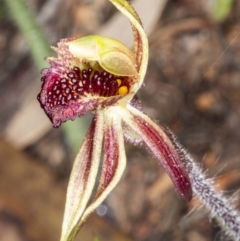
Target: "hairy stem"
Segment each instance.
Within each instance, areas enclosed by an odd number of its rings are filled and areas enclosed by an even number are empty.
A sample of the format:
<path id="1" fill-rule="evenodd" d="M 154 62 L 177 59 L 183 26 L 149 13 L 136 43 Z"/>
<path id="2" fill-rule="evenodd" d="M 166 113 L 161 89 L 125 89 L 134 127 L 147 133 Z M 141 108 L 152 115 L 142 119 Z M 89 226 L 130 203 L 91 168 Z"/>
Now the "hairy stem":
<path id="1" fill-rule="evenodd" d="M 210 212 L 212 217 L 216 219 L 224 232 L 229 236 L 235 241 L 240 241 L 240 214 L 238 210 L 232 205 L 231 200 L 224 196 L 221 191 L 216 190 L 211 179 L 207 178 L 199 164 L 195 162 L 193 158 L 187 152 L 176 140 L 176 139 L 172 133 L 170 133 L 171 137 L 177 148 L 183 162 L 189 175 L 193 190 L 194 194 L 200 199 L 205 206 Z"/>
<path id="2" fill-rule="evenodd" d="M 207 208 L 211 213 L 212 217 L 216 218 L 216 219 L 224 231 L 235 240 L 240 240 L 240 216 L 238 211 L 234 207 L 231 202 L 227 197 L 223 196 L 221 192 L 217 191 L 212 184 L 212 181 L 206 177 L 199 165 L 193 161 L 192 157 L 188 153 L 185 156 L 186 163 L 185 163 L 192 185 L 193 191 L 199 199 L 200 198 Z"/>

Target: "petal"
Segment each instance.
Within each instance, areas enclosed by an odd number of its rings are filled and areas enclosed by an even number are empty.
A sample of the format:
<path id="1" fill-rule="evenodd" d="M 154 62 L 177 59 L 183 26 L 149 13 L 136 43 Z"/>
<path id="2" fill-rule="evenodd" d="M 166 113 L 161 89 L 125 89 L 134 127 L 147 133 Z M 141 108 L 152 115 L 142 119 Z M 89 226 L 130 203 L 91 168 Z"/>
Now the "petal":
<path id="1" fill-rule="evenodd" d="M 62 228 L 61 241 L 68 241 L 73 240 L 77 232 L 79 227 L 79 223 L 83 223 L 82 216 L 91 195 L 95 182 L 98 170 L 102 145 L 103 133 L 103 126 L 104 122 L 102 113 L 96 114 L 88 132 L 77 156 L 74 163 L 68 187 L 66 201 L 63 223 Z"/>
<path id="2" fill-rule="evenodd" d="M 179 155 L 170 139 L 164 131 L 164 130 L 157 125 L 149 118 L 144 114 L 130 105 L 127 106 L 128 110 L 122 108 L 121 114 L 123 121 L 131 128 L 141 137 L 143 142 L 146 146 L 153 154 L 164 168 L 167 173 L 168 173 L 180 195 L 187 201 L 190 201 L 192 197 L 192 190 L 190 180 Z"/>
<path id="3" fill-rule="evenodd" d="M 124 0 L 110 0 L 129 20 L 131 23 L 134 36 L 134 47 L 135 57 L 138 69 L 139 77 L 139 81 L 134 87 L 132 90 L 136 93 L 141 86 L 144 80 L 145 75 L 147 67 L 149 51 L 148 48 L 148 42 L 146 34 L 144 30 L 143 29 L 141 21 L 138 15 L 131 5 L 126 1 Z"/>
<path id="4" fill-rule="evenodd" d="M 126 158 L 124 145 L 123 134 L 121 124 L 121 120 L 117 114 L 116 116 L 115 106 L 105 112 L 105 117 L 104 140 L 104 157 L 103 164 L 100 181 L 98 188 L 97 193 L 92 204 L 88 207 L 83 215 L 83 220 L 85 220 L 103 201 L 106 197 L 113 189 L 119 181 L 125 168 L 126 164 Z"/>

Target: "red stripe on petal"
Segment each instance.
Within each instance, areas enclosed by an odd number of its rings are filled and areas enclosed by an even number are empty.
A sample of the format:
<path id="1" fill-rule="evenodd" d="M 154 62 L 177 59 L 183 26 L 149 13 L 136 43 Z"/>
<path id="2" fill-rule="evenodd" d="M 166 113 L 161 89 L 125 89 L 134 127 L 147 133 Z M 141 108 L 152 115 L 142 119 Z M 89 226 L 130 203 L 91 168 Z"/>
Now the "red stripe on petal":
<path id="1" fill-rule="evenodd" d="M 69 182 L 68 187 L 66 201 L 62 231 L 61 241 L 69 240 L 73 240 L 78 231 L 80 226 L 84 223 L 85 220 L 82 216 L 85 210 L 92 193 L 96 179 L 99 165 L 102 146 L 103 132 L 103 124 L 104 122 L 102 113 L 96 113 L 94 118 L 82 145 L 76 158 L 74 163 Z"/>
<path id="2" fill-rule="evenodd" d="M 82 166 L 82 170 L 80 171 L 84 172 L 83 181 L 82 179 L 84 186 L 84 189 L 88 180 L 89 173 L 92 163 L 93 143 L 94 134 L 95 130 L 96 123 L 96 119 L 94 116 L 94 118 L 89 129 L 87 134 L 85 138 L 87 139 L 87 141 L 86 145 L 84 149 L 85 153 L 82 153 L 82 157 L 86 157 L 85 158 L 84 162 L 80 163 L 78 163 Z"/>
<path id="3" fill-rule="evenodd" d="M 111 181 L 117 169 L 118 164 L 119 160 L 119 150 L 118 145 L 119 147 L 117 135 L 119 135 L 118 134 L 112 125 L 106 128 L 105 132 L 104 151 L 104 159 L 102 172 L 101 189 L 105 189 Z"/>
<path id="4" fill-rule="evenodd" d="M 190 180 L 188 175 L 181 161 L 180 157 L 176 151 L 173 145 L 168 137 L 163 131 L 156 128 L 151 122 L 147 121 L 139 116 L 134 116 L 134 120 L 140 131 L 142 135 L 142 138 L 145 144 L 159 161 L 171 178 L 177 189 L 182 196 L 186 201 L 190 201 L 192 197 L 192 190 Z"/>
<path id="5" fill-rule="evenodd" d="M 97 192 L 93 201 L 88 207 L 83 215 L 83 219 L 86 219 L 103 201 L 118 183 L 121 177 L 126 165 L 126 160 L 123 135 L 121 123 L 121 119 L 113 117 L 115 115 L 110 115 L 110 116 L 106 113 L 104 121 L 105 121 L 104 136 L 104 156 L 103 165 L 102 169 L 101 176 Z"/>
<path id="6" fill-rule="evenodd" d="M 146 146 L 153 154 L 164 168 L 169 175 L 173 182 L 176 188 L 181 195 L 186 201 L 190 201 L 192 197 L 192 189 L 189 177 L 187 172 L 184 167 L 177 149 L 175 148 L 173 143 L 163 129 L 156 124 L 148 117 L 144 114 L 135 108 L 128 104 L 127 109 L 122 109 L 118 111 L 124 123 L 141 137 L 142 141 Z"/>
<path id="7" fill-rule="evenodd" d="M 92 159 L 93 141 L 96 122 L 97 121 L 93 120 L 85 138 L 84 141 L 76 158 L 73 166 L 71 175 L 69 183 L 68 194 L 67 192 L 68 199 L 67 199 L 69 206 L 74 206 L 74 203 L 78 203 L 81 199 L 81 195 L 83 195 L 85 189 L 88 182 L 89 172 L 92 165 Z M 74 198 L 79 195 L 78 199 Z"/>

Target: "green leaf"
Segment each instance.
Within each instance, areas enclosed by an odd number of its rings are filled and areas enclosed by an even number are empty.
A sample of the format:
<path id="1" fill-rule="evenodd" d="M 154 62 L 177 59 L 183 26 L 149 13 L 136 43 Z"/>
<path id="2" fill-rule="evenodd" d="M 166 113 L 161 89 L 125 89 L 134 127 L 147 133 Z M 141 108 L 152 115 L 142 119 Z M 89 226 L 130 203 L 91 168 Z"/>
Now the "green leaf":
<path id="1" fill-rule="evenodd" d="M 39 25 L 36 20 L 34 13 L 28 8 L 24 0 L 5 0 L 5 2 L 7 6 L 8 7 L 12 17 L 15 21 L 28 43 L 29 48 L 31 52 L 33 59 L 37 68 L 40 70 L 44 67 L 47 67 L 47 63 L 44 59 L 44 57 L 51 55 L 53 53 L 49 46 L 47 39 L 43 32 L 41 30 Z"/>
<path id="2" fill-rule="evenodd" d="M 100 241 L 96 235 L 93 240 L 94 241 Z"/>
<path id="3" fill-rule="evenodd" d="M 213 19 L 217 22 L 221 22 L 225 20 L 229 14 L 233 6 L 234 0 L 214 0 L 213 11 Z"/>

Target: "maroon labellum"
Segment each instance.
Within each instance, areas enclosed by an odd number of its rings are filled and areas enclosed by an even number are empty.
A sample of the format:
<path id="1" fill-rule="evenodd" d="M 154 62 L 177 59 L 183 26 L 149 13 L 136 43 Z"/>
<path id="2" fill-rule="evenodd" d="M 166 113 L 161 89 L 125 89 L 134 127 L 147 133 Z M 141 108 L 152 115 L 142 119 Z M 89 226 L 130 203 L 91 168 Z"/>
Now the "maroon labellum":
<path id="1" fill-rule="evenodd" d="M 125 76 L 117 76 L 104 70 L 99 65 L 96 70 L 89 66 L 85 62 L 83 69 L 77 66 L 69 67 L 71 64 L 67 64 L 67 68 L 63 69 L 64 63 L 70 59 L 74 62 L 74 58 L 61 41 L 58 52 L 65 52 L 67 56 L 69 56 L 67 60 L 56 59 L 54 58 L 49 60 L 51 67 L 42 71 L 43 76 L 42 79 L 42 89 L 37 98 L 45 112 L 53 124 L 54 127 L 58 127 L 61 123 L 70 119 L 73 120 L 78 116 L 82 116 L 89 110 L 93 110 L 105 107 L 105 106 L 113 104 L 129 91 L 129 77 Z M 114 98 L 108 98 L 110 97 L 116 97 Z"/>

